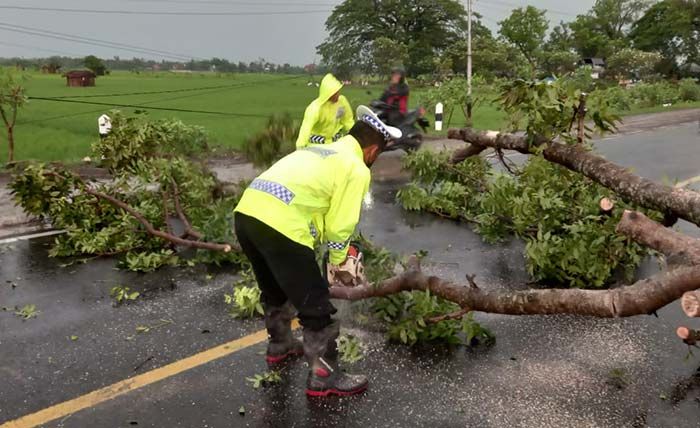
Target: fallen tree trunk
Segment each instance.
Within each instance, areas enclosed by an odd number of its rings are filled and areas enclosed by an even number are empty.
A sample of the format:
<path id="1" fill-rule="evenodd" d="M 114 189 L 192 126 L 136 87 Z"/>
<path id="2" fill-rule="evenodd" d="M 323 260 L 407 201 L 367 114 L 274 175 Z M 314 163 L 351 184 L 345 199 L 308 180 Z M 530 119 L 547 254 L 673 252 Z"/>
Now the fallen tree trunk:
<path id="1" fill-rule="evenodd" d="M 626 211 L 618 226 L 618 231 L 669 256 L 673 256 L 682 252 L 687 255 L 682 264 L 676 265 L 671 269 L 647 279 L 641 280 L 632 285 L 606 290 L 558 289 L 534 289 L 522 291 L 488 291 L 469 285 L 460 285 L 432 276 L 426 276 L 421 272 L 418 259 L 414 257 L 410 259 L 406 272 L 377 284 L 357 287 L 334 287 L 330 289 L 331 297 L 346 300 L 359 300 L 374 297 L 383 297 L 404 291 L 425 290 L 470 310 L 483 312 L 516 315 L 573 314 L 600 317 L 622 317 L 649 314 L 678 299 L 686 293 L 700 288 L 700 253 L 700 241 L 689 238 L 656 223 L 640 213 Z"/>
<path id="2" fill-rule="evenodd" d="M 697 291 L 691 291 L 684 294 L 681 299 L 681 304 L 682 308 L 687 316 L 692 317 L 700 317 L 700 293 Z"/>
<path id="3" fill-rule="evenodd" d="M 688 190 L 660 184 L 632 173 L 626 168 L 609 161 L 587 150 L 580 145 L 568 145 L 539 139 L 531 145 L 527 137 L 490 131 L 482 132 L 467 128 L 458 130 L 450 130 L 448 134 L 450 138 L 463 140 L 471 145 L 455 152 L 452 159 L 452 163 L 459 163 L 468 157 L 479 153 L 486 148 L 511 150 L 530 155 L 536 146 L 547 145 L 542 152 L 545 159 L 580 173 L 615 192 L 628 201 L 686 220 L 700 226 L 700 193 Z"/>
<path id="4" fill-rule="evenodd" d="M 449 282 L 434 276 L 426 276 L 420 270 L 417 258 L 411 258 L 407 272 L 374 285 L 355 287 L 330 287 L 331 298 L 354 301 L 375 297 L 383 297 L 405 291 L 429 291 L 435 295 L 455 303 L 468 310 L 499 314 L 518 315 L 572 314 L 600 317 L 622 317 L 649 314 L 678 299 L 686 292 L 700 288 L 700 266 L 682 267 L 639 281 L 632 285 L 609 290 L 555 289 L 534 289 L 523 291 L 487 291 Z"/>

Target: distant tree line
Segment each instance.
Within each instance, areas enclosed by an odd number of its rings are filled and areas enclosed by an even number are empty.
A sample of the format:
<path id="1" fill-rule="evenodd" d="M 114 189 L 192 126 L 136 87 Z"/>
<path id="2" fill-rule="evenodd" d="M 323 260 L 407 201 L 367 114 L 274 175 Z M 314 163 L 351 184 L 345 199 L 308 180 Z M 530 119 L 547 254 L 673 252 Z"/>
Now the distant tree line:
<path id="1" fill-rule="evenodd" d="M 287 64 L 276 64 L 261 58 L 255 61 L 246 62 L 242 61 L 235 62 L 220 58 L 215 58 L 203 60 L 177 61 L 155 60 L 139 58 L 123 58 L 116 56 L 110 59 L 103 59 L 92 55 L 82 58 L 78 58 L 63 56 L 55 56 L 43 58 L 0 58 L 0 66 L 15 66 L 26 69 L 43 70 L 48 73 L 55 73 L 64 72 L 72 69 L 87 68 L 102 76 L 109 70 L 117 70 L 141 72 L 146 71 L 161 71 L 178 70 L 251 73 L 257 73 L 264 72 L 286 74 L 302 74 L 309 66 L 302 66 Z M 316 71 L 325 69 L 316 67 Z"/>
<path id="2" fill-rule="evenodd" d="M 481 23 L 482 16 L 477 13 L 472 17 L 473 58 L 474 72 L 486 77 L 531 77 L 561 74 L 574 70 L 583 58 L 599 58 L 611 62 L 616 76 L 636 76 L 647 74 L 669 77 L 700 76 L 700 0 L 597 0 L 591 9 L 568 22 L 562 22 L 550 29 L 545 10 L 529 6 L 512 10 L 510 16 L 499 22 L 498 34 L 494 34 Z M 336 7 L 326 22 L 327 39 L 316 48 L 326 64 L 343 77 L 358 73 L 386 74 L 393 65 L 403 65 L 410 76 L 466 73 L 467 14 L 463 2 L 456 0 L 346 0 Z"/>

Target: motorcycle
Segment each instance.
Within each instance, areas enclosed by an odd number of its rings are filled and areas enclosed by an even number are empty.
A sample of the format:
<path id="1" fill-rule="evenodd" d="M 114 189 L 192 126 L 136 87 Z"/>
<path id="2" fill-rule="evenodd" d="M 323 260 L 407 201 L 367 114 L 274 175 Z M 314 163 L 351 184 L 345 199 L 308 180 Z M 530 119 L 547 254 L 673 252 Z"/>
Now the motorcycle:
<path id="1" fill-rule="evenodd" d="M 417 150 L 421 146 L 423 139 L 423 133 L 426 133 L 430 125 L 428 120 L 424 116 L 424 109 L 421 108 L 408 111 L 406 115 L 401 115 L 395 107 L 381 101 L 373 101 L 370 106 L 380 119 L 389 125 L 400 129 L 403 135 L 400 139 L 393 142 L 385 148 L 385 151 L 402 150 L 409 152 Z"/>

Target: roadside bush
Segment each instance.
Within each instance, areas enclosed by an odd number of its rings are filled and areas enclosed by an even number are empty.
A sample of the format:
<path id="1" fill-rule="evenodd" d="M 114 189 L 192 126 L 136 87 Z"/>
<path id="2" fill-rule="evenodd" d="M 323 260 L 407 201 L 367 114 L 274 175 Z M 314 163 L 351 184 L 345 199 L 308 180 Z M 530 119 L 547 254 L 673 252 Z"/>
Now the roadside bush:
<path id="1" fill-rule="evenodd" d="M 610 106 L 610 107 L 617 111 L 629 111 L 634 105 L 634 101 L 629 90 L 619 86 L 614 86 L 603 90 L 598 90 L 591 93 L 591 99 L 604 99 Z"/>
<path id="2" fill-rule="evenodd" d="M 112 125 L 112 129 L 106 137 L 94 143 L 92 149 L 97 159 L 101 159 L 102 164 L 111 171 L 122 170 L 132 170 L 138 162 L 153 158 L 167 156 L 183 156 L 188 157 L 201 154 L 208 149 L 206 133 L 202 127 L 186 124 L 179 120 L 173 119 L 165 119 L 153 120 L 143 113 L 133 116 L 125 116 L 117 110 L 110 113 Z"/>
<path id="3" fill-rule="evenodd" d="M 665 104 L 673 104 L 678 102 L 680 98 L 678 87 L 668 82 L 651 83 L 640 83 L 631 88 L 631 95 L 635 102 L 639 107 L 650 107 L 659 106 Z"/>
<path id="4" fill-rule="evenodd" d="M 681 101 L 687 101 L 691 102 L 696 101 L 700 101 L 700 85 L 696 79 L 690 78 L 681 79 L 678 85 L 679 89 L 679 97 Z"/>
<path id="5" fill-rule="evenodd" d="M 445 127 L 449 127 L 451 118 L 452 118 L 455 110 L 461 111 L 465 119 L 468 115 L 467 106 L 470 100 L 467 89 L 468 83 L 464 77 L 458 76 L 444 81 L 440 85 L 429 90 L 422 94 L 420 100 L 420 104 L 428 110 L 433 110 L 436 104 L 440 102 L 444 104 L 444 110 L 446 118 Z M 483 77 L 475 76 L 473 84 L 475 94 L 484 94 L 493 91 L 492 87 L 488 85 Z M 471 95 L 472 108 L 476 108 L 481 103 L 486 100 L 487 96 L 482 96 Z"/>
<path id="6" fill-rule="evenodd" d="M 294 151 L 300 124 L 294 120 L 288 112 L 281 115 L 274 115 L 270 117 L 264 129 L 260 132 L 247 139 L 244 151 L 246 156 L 255 166 L 262 167 L 267 167 L 271 165 L 276 161 L 286 155 Z"/>

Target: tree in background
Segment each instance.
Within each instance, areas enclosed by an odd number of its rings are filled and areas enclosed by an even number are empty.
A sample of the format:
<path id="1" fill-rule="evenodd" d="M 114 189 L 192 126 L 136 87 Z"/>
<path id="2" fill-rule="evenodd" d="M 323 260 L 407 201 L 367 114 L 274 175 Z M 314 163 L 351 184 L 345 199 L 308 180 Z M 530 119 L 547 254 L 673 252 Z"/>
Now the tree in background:
<path id="1" fill-rule="evenodd" d="M 408 47 L 403 43 L 391 39 L 387 37 L 380 37 L 373 42 L 372 47 L 372 56 L 377 72 L 382 76 L 389 76 L 393 67 L 400 66 L 404 66 L 408 60 Z"/>
<path id="2" fill-rule="evenodd" d="M 606 58 L 616 51 L 629 45 L 626 35 L 626 31 L 644 11 L 650 4 L 649 0 L 598 0 L 587 14 L 578 16 L 576 20 L 569 24 L 571 29 L 575 48 L 582 57 L 597 57 Z"/>
<path id="3" fill-rule="evenodd" d="M 547 41 L 544 45 L 544 50 L 553 51 L 574 51 L 574 42 L 573 37 L 569 23 L 561 21 L 560 24 L 555 26 L 550 33 Z"/>
<path id="4" fill-rule="evenodd" d="M 84 58 L 84 66 L 90 70 L 98 76 L 103 76 L 107 70 L 105 65 L 103 61 L 99 58 L 93 55 L 89 55 Z"/>
<path id="5" fill-rule="evenodd" d="M 378 38 L 385 37 L 408 46 L 408 60 L 405 65 L 409 75 L 427 74 L 432 72 L 434 56 L 465 36 L 467 24 L 465 7 L 457 0 L 389 0 L 383 1 L 361 0 L 346 0 L 335 8 L 325 24 L 328 36 L 322 44 L 317 47 L 318 52 L 323 58 L 323 63 L 331 66 L 339 76 L 345 77 L 356 70 L 369 70 L 373 67 L 372 44 Z"/>
<path id="6" fill-rule="evenodd" d="M 514 77 L 519 76 L 517 64 L 521 64 L 524 60 L 518 51 L 508 44 L 495 39 L 488 27 L 482 24 L 480 14 L 474 13 L 472 19 L 472 48 L 473 72 L 487 78 L 500 77 Z M 454 74 L 465 74 L 467 69 L 467 40 L 464 38 L 457 41 L 435 56 L 434 63 L 443 69 L 450 65 Z"/>
<path id="7" fill-rule="evenodd" d="M 19 109 L 24 105 L 27 99 L 23 82 L 27 77 L 16 70 L 9 68 L 0 68 L 0 115 L 7 131 L 8 149 L 8 163 L 14 162 L 14 129 Z"/>
<path id="8" fill-rule="evenodd" d="M 531 76 L 534 77 L 537 69 L 537 61 L 548 26 L 548 22 L 545 16 L 546 11 L 538 9 L 532 6 L 528 6 L 525 8 L 514 9 L 509 17 L 499 23 L 501 27 L 499 33 L 509 42 L 518 48 L 530 65 L 531 71 Z"/>
<path id="9" fill-rule="evenodd" d="M 632 76 L 643 79 L 653 76 L 656 65 L 662 60 L 662 55 L 657 52 L 646 52 L 631 48 L 623 48 L 609 57 L 607 61 L 607 71 L 605 72 L 618 79 Z"/>
<path id="10" fill-rule="evenodd" d="M 57 56 L 51 56 L 41 68 L 45 69 L 48 74 L 56 74 L 62 67 L 62 65 L 61 58 Z"/>
<path id="11" fill-rule="evenodd" d="M 559 25 L 555 26 L 550 33 L 547 40 L 544 44 L 539 59 L 541 70 L 547 75 L 555 75 L 559 76 L 576 70 L 578 60 L 580 59 L 574 48 L 574 39 L 569 24 L 562 21 Z"/>
<path id="12" fill-rule="evenodd" d="M 674 74 L 686 74 L 691 64 L 700 64 L 700 0 L 665 0 L 653 5 L 632 27 L 630 34 L 634 47 L 647 51 L 657 51 L 664 55 L 658 70 L 667 75 Z"/>
<path id="13" fill-rule="evenodd" d="M 565 50 L 543 50 L 539 58 L 540 65 L 543 72 L 550 76 L 552 75 L 559 76 L 575 71 L 577 67 L 578 55 L 573 52 Z"/>

